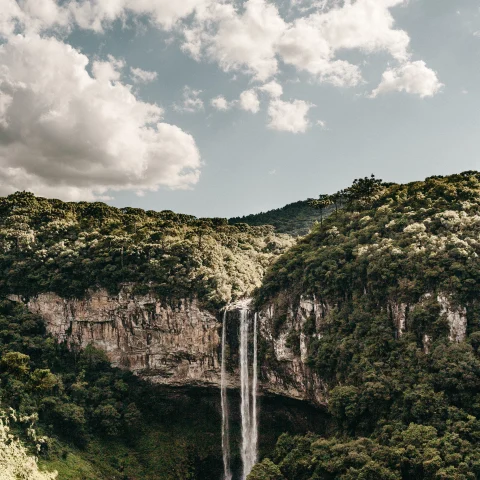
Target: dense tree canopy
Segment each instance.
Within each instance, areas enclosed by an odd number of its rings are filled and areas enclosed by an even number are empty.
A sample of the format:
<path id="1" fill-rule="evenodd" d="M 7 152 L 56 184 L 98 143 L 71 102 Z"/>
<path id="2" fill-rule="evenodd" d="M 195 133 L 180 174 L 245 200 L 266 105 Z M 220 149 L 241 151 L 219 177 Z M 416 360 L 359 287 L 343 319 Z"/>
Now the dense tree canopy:
<path id="1" fill-rule="evenodd" d="M 480 314 L 478 300 L 480 281 L 480 173 L 466 172 L 461 174 L 402 185 L 387 185 L 368 177 L 355 183 L 348 191 L 344 207 L 331 215 L 309 235 L 278 260 L 269 271 L 257 296 L 259 306 L 274 303 L 279 316 L 292 305 L 298 305 L 302 295 L 314 297 L 324 315 L 307 319 L 301 331 L 308 340 L 308 363 L 328 387 L 328 407 L 333 423 L 324 436 L 282 437 L 271 457 L 250 475 L 249 480 L 411 479 L 480 479 Z M 468 321 L 464 339 L 451 334 L 451 321 L 461 321 L 461 317 Z M 394 320 L 399 310 L 404 318 L 403 326 Z M 453 312 L 448 318 L 445 303 Z"/>
<path id="2" fill-rule="evenodd" d="M 292 238 L 275 234 L 272 227 L 252 227 L 245 224 L 229 225 L 225 219 L 200 219 L 167 211 L 157 212 L 131 208 L 118 209 L 99 202 L 91 203 L 68 203 L 36 197 L 28 192 L 18 192 L 0 200 L 0 294 L 14 293 L 27 297 L 42 292 L 51 291 L 65 297 L 81 297 L 90 289 L 101 287 L 117 293 L 122 283 L 131 282 L 150 288 L 165 300 L 197 296 L 207 306 L 213 308 L 250 293 L 260 284 L 264 271 L 274 258 L 292 244 Z"/>

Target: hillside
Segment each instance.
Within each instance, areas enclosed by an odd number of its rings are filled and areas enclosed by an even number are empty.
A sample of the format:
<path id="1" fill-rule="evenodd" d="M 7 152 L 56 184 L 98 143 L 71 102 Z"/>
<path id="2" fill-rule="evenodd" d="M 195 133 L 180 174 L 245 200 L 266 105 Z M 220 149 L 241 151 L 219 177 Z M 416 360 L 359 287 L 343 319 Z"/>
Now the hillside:
<path id="1" fill-rule="evenodd" d="M 274 452 L 254 469 L 248 480 L 387 479 L 480 479 L 480 401 L 480 312 L 478 300 L 480 281 L 480 172 L 466 172 L 447 177 L 434 177 L 404 185 L 374 185 L 365 178 L 365 184 L 375 187 L 349 199 L 343 209 L 329 218 L 278 260 L 269 271 L 257 296 L 258 308 L 274 308 L 278 335 L 288 335 L 290 348 L 295 349 L 303 337 L 307 343 L 307 362 L 329 391 L 328 409 L 334 425 L 329 433 L 300 437 L 282 436 Z M 284 330 L 292 323 L 291 314 L 309 297 L 316 306 L 299 330 Z"/>
<path id="2" fill-rule="evenodd" d="M 123 283 L 135 283 L 139 289 L 151 290 L 164 299 L 174 302 L 179 299 L 197 297 L 206 306 L 212 309 L 249 294 L 260 285 L 264 271 L 275 257 L 294 243 L 287 235 L 276 234 L 269 226 L 228 225 L 225 219 L 200 219 L 167 211 L 157 212 L 131 208 L 118 209 L 102 203 L 70 203 L 37 197 L 32 194 L 18 192 L 0 200 L 0 295 L 13 293 L 27 298 L 42 292 L 53 292 L 65 298 L 82 298 L 89 289 L 105 288 L 111 292 L 118 292 Z"/>
<path id="3" fill-rule="evenodd" d="M 269 225 L 273 226 L 276 232 L 296 236 L 302 236 L 307 234 L 311 229 L 315 222 L 320 221 L 320 216 L 318 211 L 310 206 L 307 200 L 292 203 L 280 208 L 257 214 L 254 214 L 241 217 L 233 217 L 228 220 L 229 224 L 233 224 L 243 223 L 254 226 Z"/>
<path id="4" fill-rule="evenodd" d="M 0 200 L 0 420 L 11 407 L 19 414 L 12 430 L 49 471 L 58 470 L 60 479 L 185 480 L 220 478 L 222 470 L 220 393 L 217 388 L 206 388 L 186 374 L 182 388 L 157 385 L 110 365 L 108 355 L 116 348 L 122 360 L 155 358 L 184 372 L 190 367 L 214 374 L 218 365 L 222 305 L 254 292 L 259 324 L 258 355 L 261 386 L 275 381 L 277 396 L 262 396 L 260 411 L 260 459 L 247 480 L 474 480 L 480 478 L 480 240 L 480 172 L 466 172 L 402 185 L 385 183 L 373 178 L 360 179 L 342 193 L 342 206 L 299 241 L 273 231 L 271 226 L 230 225 L 222 219 L 202 219 L 166 212 L 146 212 L 135 209 L 116 209 L 100 203 L 66 203 L 19 193 Z M 240 471 L 240 403 L 235 384 L 239 342 L 239 315 L 231 313 L 227 318 L 227 362 L 231 381 L 232 462 L 235 472 Z M 40 300 L 44 291 L 59 295 L 53 301 L 66 321 L 63 337 L 50 335 L 45 319 L 5 297 L 12 295 Z M 101 289 L 126 299 L 114 314 L 90 294 Z M 313 390 L 321 409 L 281 396 L 303 388 Z M 189 341 L 208 343 L 211 354 L 203 366 Z M 199 298 L 204 310 L 181 310 L 178 299 Z M 142 314 L 127 309 L 146 292 L 153 292 Z M 95 345 L 75 343 L 79 325 Z M 192 335 L 193 313 L 199 318 L 198 336 Z M 101 309 L 86 317 L 82 304 Z M 165 358 L 151 352 L 167 345 Z M 168 378 L 158 368 L 156 382 Z M 37 438 L 31 435 L 36 416 Z"/>

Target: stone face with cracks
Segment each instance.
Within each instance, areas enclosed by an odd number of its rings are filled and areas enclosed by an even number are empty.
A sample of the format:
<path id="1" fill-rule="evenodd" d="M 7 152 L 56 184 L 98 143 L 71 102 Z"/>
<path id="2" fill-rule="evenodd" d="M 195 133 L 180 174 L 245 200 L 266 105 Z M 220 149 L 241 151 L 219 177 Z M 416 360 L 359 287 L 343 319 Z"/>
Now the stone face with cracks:
<path id="1" fill-rule="evenodd" d="M 93 291 L 84 299 L 64 299 L 53 293 L 40 294 L 26 303 L 29 310 L 43 317 L 48 331 L 60 341 L 66 341 L 72 348 L 75 344 L 83 348 L 90 344 L 106 352 L 113 366 L 131 370 L 136 374 L 153 382 L 173 386 L 210 386 L 219 387 L 221 382 L 221 321 L 211 313 L 201 308 L 196 300 L 183 300 L 173 307 L 150 294 L 144 295 L 134 294 L 132 286 L 126 285 L 118 295 L 110 295 L 104 290 Z M 286 346 L 287 333 L 277 338 L 272 336 L 273 306 L 270 314 L 267 310 L 259 315 L 259 334 L 274 345 L 274 362 L 261 367 L 260 391 L 273 393 L 318 404 L 324 404 L 323 385 L 305 364 L 307 356 L 307 340 L 303 332 L 300 337 L 300 356 Z M 232 348 L 239 339 L 235 317 L 241 308 L 249 308 L 250 300 L 245 300 L 229 306 L 227 335 L 231 338 Z M 228 388 L 239 388 L 239 369 L 234 360 L 233 367 L 228 373 Z M 304 321 L 298 312 L 291 310 L 291 328 L 300 328 Z M 23 301 L 20 297 L 11 294 L 10 299 L 14 301 Z M 236 356 L 235 349 L 230 351 L 230 355 Z"/>
<path id="2" fill-rule="evenodd" d="M 217 319 L 210 313 L 199 308 L 196 300 L 191 301 L 183 300 L 174 307 L 166 305 L 151 295 L 134 295 L 129 287 L 124 287 L 119 294 L 113 296 L 102 290 L 91 292 L 86 299 L 64 299 L 52 293 L 41 294 L 27 302 L 29 310 L 42 316 L 46 322 L 47 330 L 61 341 L 85 347 L 90 344 L 106 352 L 113 366 L 129 369 L 135 373 L 150 378 L 153 382 L 174 385 L 217 385 L 220 381 L 220 367 L 217 349 L 220 342 Z M 20 300 L 12 295 L 11 300 Z"/>

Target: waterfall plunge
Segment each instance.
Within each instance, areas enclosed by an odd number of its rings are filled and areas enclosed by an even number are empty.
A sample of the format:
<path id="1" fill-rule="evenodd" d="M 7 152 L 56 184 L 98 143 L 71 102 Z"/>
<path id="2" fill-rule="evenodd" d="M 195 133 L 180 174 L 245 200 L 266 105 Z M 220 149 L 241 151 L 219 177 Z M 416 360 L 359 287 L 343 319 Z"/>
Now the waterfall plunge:
<path id="1" fill-rule="evenodd" d="M 249 327 L 248 310 L 243 307 L 240 311 L 240 346 L 239 351 L 240 363 L 241 403 L 240 408 L 241 412 L 242 434 L 241 454 L 243 466 L 242 480 L 248 476 L 257 460 L 258 436 L 258 414 L 257 403 L 258 369 L 258 357 L 257 353 L 258 345 L 258 316 L 255 312 L 253 323 L 253 353 L 252 378 L 250 383 L 249 361 L 248 363 Z M 226 328 L 227 310 L 225 310 L 223 320 L 222 340 L 221 389 L 222 424 L 222 445 L 224 468 L 224 480 L 232 480 L 230 464 L 229 424 L 226 382 L 226 357 L 225 353 L 226 347 Z"/>
<path id="2" fill-rule="evenodd" d="M 248 350 L 248 333 L 249 327 L 248 314 L 248 310 L 241 310 L 240 321 L 240 370 L 241 392 L 242 445 L 241 449 L 243 466 L 243 474 L 242 478 L 246 479 L 257 459 L 258 430 L 257 417 L 257 378 L 258 374 L 257 355 L 257 313 L 254 317 L 254 334 L 252 380 L 251 385 L 249 377 Z"/>
<path id="3" fill-rule="evenodd" d="M 222 419 L 222 448 L 224 468 L 224 480 L 232 480 L 232 475 L 230 467 L 230 446 L 229 423 L 229 414 L 227 394 L 227 389 L 226 366 L 225 362 L 226 356 L 226 328 L 227 310 L 225 309 L 223 317 L 222 342 L 221 351 L 221 397 Z"/>

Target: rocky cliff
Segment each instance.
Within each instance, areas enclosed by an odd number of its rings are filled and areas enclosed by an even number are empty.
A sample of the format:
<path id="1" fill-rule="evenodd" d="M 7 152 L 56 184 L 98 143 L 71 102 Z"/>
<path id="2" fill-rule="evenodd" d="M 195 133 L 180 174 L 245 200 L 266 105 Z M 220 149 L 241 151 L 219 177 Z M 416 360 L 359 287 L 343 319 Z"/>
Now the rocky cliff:
<path id="1" fill-rule="evenodd" d="M 118 295 L 110 295 L 104 290 L 93 291 L 84 299 L 64 299 L 53 293 L 41 294 L 27 301 L 29 310 L 42 316 L 50 333 L 72 346 L 85 347 L 90 344 L 105 351 L 114 366 L 127 369 L 153 382 L 173 386 L 220 386 L 220 361 L 221 319 L 200 306 L 197 300 L 183 300 L 172 306 L 149 294 L 144 295 L 134 294 L 132 285 L 125 285 Z M 262 391 L 309 401 L 314 404 L 323 405 L 327 403 L 327 387 L 308 364 L 309 347 L 312 341 L 322 336 L 322 327 L 333 307 L 313 297 L 303 296 L 296 306 L 282 298 L 277 298 L 262 309 L 259 315 L 259 325 L 262 348 L 261 387 Z M 466 335 L 467 321 L 465 308 L 455 306 L 447 296 L 426 294 L 419 303 L 410 305 L 393 302 L 388 303 L 387 309 L 399 337 L 410 328 L 410 320 L 426 301 L 436 302 L 448 328 L 450 341 L 463 341 Z M 238 345 L 239 311 L 244 308 L 252 308 L 248 300 L 230 305 L 227 312 L 228 367 L 230 388 L 238 388 Z M 431 337 L 428 332 L 423 335 L 424 350 L 428 353 Z M 10 300 L 21 301 L 20 297 L 11 295 Z"/>
<path id="2" fill-rule="evenodd" d="M 118 295 L 110 295 L 104 290 L 92 291 L 83 299 L 64 299 L 53 293 L 41 294 L 26 301 L 29 310 L 40 315 L 44 318 L 48 331 L 61 341 L 65 341 L 72 347 L 85 347 L 90 344 L 105 351 L 114 366 L 127 369 L 156 383 L 174 386 L 220 386 L 220 361 L 221 323 L 220 318 L 201 308 L 197 300 L 183 300 L 172 306 L 150 294 L 142 295 L 134 294 L 132 286 L 126 284 Z M 321 404 L 325 401 L 322 385 L 306 365 L 306 340 L 302 337 L 303 346 L 299 355 L 286 346 L 286 334 L 276 335 L 274 330 L 275 314 L 273 307 L 259 314 L 261 338 L 269 354 L 261 369 L 261 390 Z M 229 366 L 230 388 L 238 387 L 238 321 L 240 309 L 249 307 L 247 301 L 230 305 L 227 314 L 227 336 L 229 347 Z M 316 304 L 305 302 L 299 310 L 298 315 L 290 319 L 288 328 L 300 331 L 306 316 Z M 11 295 L 10 300 L 23 301 L 19 296 Z"/>

